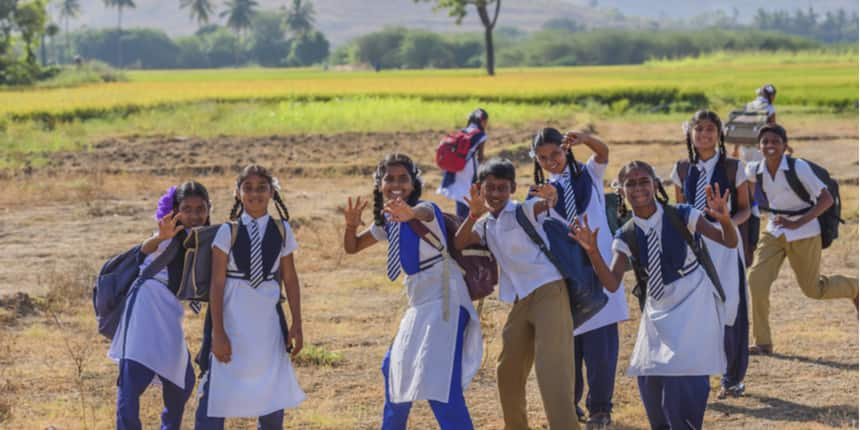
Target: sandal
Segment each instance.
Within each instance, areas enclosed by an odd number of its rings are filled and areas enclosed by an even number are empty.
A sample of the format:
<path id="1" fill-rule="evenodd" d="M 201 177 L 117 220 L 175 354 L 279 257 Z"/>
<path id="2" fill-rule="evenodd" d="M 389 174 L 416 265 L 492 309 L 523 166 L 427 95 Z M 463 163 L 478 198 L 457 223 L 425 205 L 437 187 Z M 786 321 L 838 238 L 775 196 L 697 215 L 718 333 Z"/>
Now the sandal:
<path id="1" fill-rule="evenodd" d="M 773 353 L 773 345 L 751 345 L 748 350 L 750 355 L 769 355 Z"/>
<path id="2" fill-rule="evenodd" d="M 743 396 L 745 391 L 745 387 L 743 383 L 742 383 L 729 387 L 722 387 L 718 394 L 717 398 L 721 400 L 730 397 L 734 398 L 738 398 Z"/>
<path id="3" fill-rule="evenodd" d="M 607 428 L 611 423 L 611 417 L 610 413 L 606 412 L 599 412 L 597 413 L 591 414 L 586 424 L 586 430 L 594 429 L 594 430 Z"/>

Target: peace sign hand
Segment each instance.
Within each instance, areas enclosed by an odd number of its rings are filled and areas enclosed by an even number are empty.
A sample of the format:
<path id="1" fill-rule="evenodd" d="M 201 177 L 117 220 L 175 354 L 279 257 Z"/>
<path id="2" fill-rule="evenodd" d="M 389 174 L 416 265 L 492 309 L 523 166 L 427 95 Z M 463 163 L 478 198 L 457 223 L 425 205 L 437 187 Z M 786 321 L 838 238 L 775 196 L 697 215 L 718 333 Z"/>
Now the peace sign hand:
<path id="1" fill-rule="evenodd" d="M 363 210 L 368 206 L 368 201 L 362 201 L 360 196 L 356 198 L 354 206 L 351 196 L 348 198 L 348 202 L 346 207 L 342 209 L 345 219 L 346 225 L 350 227 L 357 227 L 365 224 L 361 218 Z"/>
<path id="2" fill-rule="evenodd" d="M 180 216 L 176 211 L 172 211 L 159 220 L 159 229 L 157 237 L 160 241 L 171 239 L 180 231 L 184 228 L 180 223 Z"/>
<path id="3" fill-rule="evenodd" d="M 470 215 L 476 218 L 481 216 L 487 212 L 486 203 L 480 191 L 480 184 L 472 184 L 469 191 L 471 197 L 466 197 L 464 198 L 466 202 L 469 206 Z"/>

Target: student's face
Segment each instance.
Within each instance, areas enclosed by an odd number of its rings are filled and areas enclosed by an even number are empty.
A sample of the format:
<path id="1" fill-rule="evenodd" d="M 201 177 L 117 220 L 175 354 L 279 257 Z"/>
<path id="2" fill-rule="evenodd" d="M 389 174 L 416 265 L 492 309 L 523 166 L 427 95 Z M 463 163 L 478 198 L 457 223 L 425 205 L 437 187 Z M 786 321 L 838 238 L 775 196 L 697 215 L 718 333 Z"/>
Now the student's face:
<path id="1" fill-rule="evenodd" d="M 481 121 L 481 126 L 483 130 L 487 130 L 488 128 L 488 119 L 484 119 L 482 120 Z"/>
<path id="2" fill-rule="evenodd" d="M 653 179 L 649 173 L 642 169 L 634 169 L 627 173 L 622 184 L 622 192 L 633 209 L 640 207 L 645 207 L 653 204 L 656 192 L 656 186 Z"/>
<path id="3" fill-rule="evenodd" d="M 381 190 L 384 196 L 388 200 L 393 200 L 399 197 L 403 200 L 407 200 L 414 190 L 413 180 L 408 170 L 403 166 L 399 164 L 392 164 L 387 167 L 385 174 L 382 178 L 382 185 Z"/>
<path id="4" fill-rule="evenodd" d="M 239 191 L 239 196 L 245 211 L 255 217 L 261 216 L 267 212 L 270 199 L 274 196 L 272 187 L 267 179 L 258 175 L 250 175 L 240 184 Z"/>
<path id="5" fill-rule="evenodd" d="M 759 148 L 765 159 L 772 160 L 781 159 L 782 156 L 786 149 L 786 144 L 778 134 L 768 131 L 763 134 L 759 142 Z"/>
<path id="6" fill-rule="evenodd" d="M 481 193 L 484 198 L 487 207 L 493 214 L 497 215 L 507 205 L 511 195 L 515 192 L 516 186 L 515 182 L 510 180 L 489 175 L 481 184 Z"/>
<path id="7" fill-rule="evenodd" d="M 566 154 L 559 145 L 551 144 L 545 144 L 535 148 L 535 156 L 541 168 L 554 174 L 559 174 L 563 173 L 566 166 Z"/>
<path id="8" fill-rule="evenodd" d="M 719 139 L 719 130 L 716 124 L 707 120 L 697 122 L 693 127 L 692 132 L 692 139 L 695 149 L 713 151 L 717 144 Z"/>
<path id="9" fill-rule="evenodd" d="M 203 198 L 196 196 L 190 196 L 183 199 L 180 203 L 178 208 L 179 218 L 181 222 L 185 227 L 190 228 L 198 227 L 204 225 L 209 215 L 209 206 Z"/>

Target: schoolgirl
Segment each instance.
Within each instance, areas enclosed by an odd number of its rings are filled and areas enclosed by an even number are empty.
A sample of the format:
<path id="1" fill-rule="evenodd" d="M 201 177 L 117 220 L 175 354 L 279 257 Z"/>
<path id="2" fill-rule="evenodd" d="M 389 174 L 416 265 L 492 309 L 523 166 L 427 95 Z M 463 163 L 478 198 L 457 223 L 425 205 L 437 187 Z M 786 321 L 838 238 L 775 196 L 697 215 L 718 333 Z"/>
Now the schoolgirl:
<path id="1" fill-rule="evenodd" d="M 636 272 L 642 313 L 637 339 L 627 373 L 637 378 L 640 393 L 651 427 L 655 429 L 701 429 L 709 393 L 708 375 L 725 372 L 726 360 L 723 344 L 725 309 L 718 286 L 713 283 L 697 254 L 688 244 L 700 235 L 732 248 L 737 245 L 738 238 L 728 210 L 728 192 L 720 193 L 719 185 L 707 188 L 707 206 L 704 213 L 718 221 L 720 228 L 703 219 L 702 212 L 686 204 L 669 205 L 667 196 L 652 167 L 642 161 L 633 161 L 622 168 L 618 176 L 619 189 L 633 208 L 633 218 L 615 234 L 612 263 L 608 267 L 598 248 L 598 230 L 591 230 L 587 216 L 573 224 L 571 235 L 586 251 L 601 282 L 610 291 L 617 288 L 624 274 L 627 256 Z"/>
<path id="2" fill-rule="evenodd" d="M 441 212 L 434 203 L 419 201 L 422 190 L 420 173 L 410 158 L 401 154 L 390 154 L 378 165 L 374 178 L 374 225 L 358 234 L 357 228 L 362 225 L 361 214 L 368 204 L 359 198 L 349 200 L 344 212 L 346 224 L 344 247 L 348 254 L 357 253 L 381 241 L 388 241 L 387 277 L 393 281 L 405 271 L 405 290 L 408 306 L 392 344 L 383 361 L 382 368 L 385 386 L 385 400 L 381 429 L 405 429 L 412 402 L 427 399 L 441 429 L 473 429 L 463 393 L 481 364 L 482 346 L 479 320 L 471 302 L 462 273 L 448 254 L 447 234 Z M 442 252 L 422 237 L 413 226 L 417 220 L 445 246 Z"/>
<path id="3" fill-rule="evenodd" d="M 210 200 L 206 188 L 198 182 L 190 181 L 170 188 L 159 200 L 155 218 L 158 223 L 158 231 L 142 243 L 141 250 L 144 258 L 140 267 L 141 271 L 154 264 L 163 268 L 130 292 L 116 334 L 113 338 L 108 356 L 119 363 L 117 399 L 117 429 L 142 429 L 139 413 L 139 397 L 152 382 L 161 383 L 164 407 L 161 417 L 162 429 L 180 429 L 185 405 L 194 387 L 195 379 L 182 326 L 184 312 L 182 304 L 176 297 L 183 271 L 184 255 L 182 244 L 189 229 L 209 224 Z"/>
<path id="4" fill-rule="evenodd" d="M 688 203 L 700 211 L 704 211 L 706 204 L 706 186 L 718 184 L 721 190 L 729 190 L 730 199 L 728 205 L 734 225 L 742 227 L 738 232 L 742 240 L 738 247 L 731 250 L 705 237 L 705 243 L 725 289 L 733 289 L 732 294 L 727 294 L 727 317 L 725 335 L 725 348 L 727 356 L 727 369 L 721 380 L 720 398 L 741 396 L 745 391 L 744 378 L 748 366 L 749 320 L 747 311 L 746 256 L 751 256 L 757 239 L 757 227 L 751 237 L 749 221 L 751 214 L 751 196 L 743 162 L 726 156 L 722 124 L 718 114 L 700 109 L 685 125 L 688 159 L 676 162 L 671 175 L 675 188 L 676 202 Z M 715 219 L 705 216 L 708 221 L 716 225 Z"/>
<path id="5" fill-rule="evenodd" d="M 213 242 L 210 299 L 200 363 L 204 374 L 201 379 L 201 394 L 196 415 L 195 429 L 224 429 L 224 417 L 258 417 L 258 428 L 266 430 L 283 428 L 284 409 L 297 407 L 305 396 L 297 382 L 290 359 L 302 349 L 303 340 L 299 285 L 293 257 L 298 247 L 290 226 L 287 209 L 280 196 L 278 182 L 266 169 L 258 165 L 249 165 L 240 174 L 236 182 L 235 201 L 229 218 L 239 224 L 233 244 L 230 223 L 221 226 Z M 284 285 L 292 319 L 288 327 L 281 304 L 281 281 Z M 266 211 L 272 199 L 281 219 L 275 220 Z"/>
<path id="6" fill-rule="evenodd" d="M 556 187 L 558 198 L 554 209 L 569 225 L 577 218 L 587 214 L 592 225 L 599 228 L 598 247 L 605 261 L 610 259 L 612 236 L 606 215 L 603 180 L 608 161 L 609 149 L 599 138 L 585 133 L 569 132 L 565 135 L 553 128 L 543 128 L 535 135 L 530 153 L 534 159 L 534 176 L 536 184 L 544 184 L 544 170 L 549 171 L 549 183 Z M 578 406 L 584 390 L 584 379 L 588 381 L 589 390 L 586 405 L 589 412 L 588 422 L 590 426 L 602 427 L 611 423 L 612 400 L 619 347 L 618 322 L 628 319 L 627 304 L 622 284 L 615 292 L 607 292 L 610 301 L 601 311 L 574 331 L 575 400 L 579 417 L 585 416 Z M 583 144 L 594 153 L 584 164 L 575 161 L 570 147 Z M 582 366 L 584 361 L 587 372 L 587 378 L 583 378 Z"/>
<path id="7" fill-rule="evenodd" d="M 464 169 L 457 172 L 444 172 L 441 184 L 437 193 L 455 202 L 457 215 L 462 219 L 469 215 L 469 207 L 465 200 L 469 193 L 469 188 L 475 180 L 479 164 L 484 161 L 484 150 L 487 137 L 486 131 L 489 119 L 488 113 L 483 108 L 478 108 L 468 116 L 466 127 L 460 131 L 471 140 L 470 149 Z"/>

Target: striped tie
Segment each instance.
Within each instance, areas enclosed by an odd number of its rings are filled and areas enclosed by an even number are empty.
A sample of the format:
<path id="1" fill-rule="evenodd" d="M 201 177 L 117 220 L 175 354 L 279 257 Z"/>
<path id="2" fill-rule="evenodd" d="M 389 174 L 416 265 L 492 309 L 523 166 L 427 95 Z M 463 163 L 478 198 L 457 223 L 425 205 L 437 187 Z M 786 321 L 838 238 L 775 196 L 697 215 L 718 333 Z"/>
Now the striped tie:
<path id="1" fill-rule="evenodd" d="M 250 282 L 252 288 L 256 288 L 263 282 L 262 251 L 261 241 L 259 229 L 256 221 L 253 220 L 248 224 L 251 242 L 251 259 Z"/>
<path id="2" fill-rule="evenodd" d="M 652 228 L 648 234 L 648 290 L 650 294 L 655 300 L 659 300 L 662 296 L 664 287 L 663 283 L 661 267 L 661 245 L 656 228 Z"/>
<path id="3" fill-rule="evenodd" d="M 706 194 L 706 187 L 708 184 L 708 179 L 705 168 L 699 168 L 699 175 L 696 187 L 695 199 L 694 204 L 695 209 L 702 211 L 705 209 L 707 203 Z"/>
<path id="4" fill-rule="evenodd" d="M 399 244 L 400 223 L 396 222 L 390 222 L 388 225 L 388 250 L 387 273 L 389 280 L 394 281 L 399 275 L 401 270 Z"/>
<path id="5" fill-rule="evenodd" d="M 575 201 L 575 195 L 570 172 L 565 175 L 565 180 L 563 181 L 564 187 L 564 200 L 568 223 L 572 223 L 577 215 L 577 209 Z"/>

